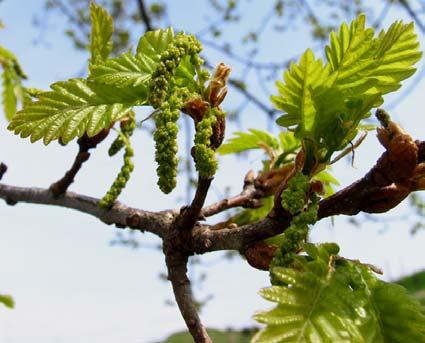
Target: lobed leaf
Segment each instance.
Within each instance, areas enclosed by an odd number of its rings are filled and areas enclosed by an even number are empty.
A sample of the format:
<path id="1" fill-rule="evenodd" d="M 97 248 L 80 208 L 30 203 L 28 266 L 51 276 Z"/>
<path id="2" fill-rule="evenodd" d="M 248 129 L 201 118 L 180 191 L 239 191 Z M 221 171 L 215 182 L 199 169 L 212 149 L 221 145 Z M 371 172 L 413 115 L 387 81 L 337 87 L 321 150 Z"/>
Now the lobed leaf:
<path id="1" fill-rule="evenodd" d="M 191 61 L 191 56 L 185 56 L 179 64 L 175 72 L 173 80 L 175 85 L 179 87 L 186 87 L 189 91 L 194 92 L 200 93 L 202 92 L 196 79 L 195 80 L 196 72 L 195 67 Z"/>
<path id="2" fill-rule="evenodd" d="M 335 33 L 331 33 L 331 45 L 326 47 L 326 55 L 335 77 L 334 83 L 340 90 L 349 95 L 361 96 L 363 93 L 383 95 L 396 90 L 401 86 L 400 82 L 409 77 L 415 72 L 414 64 L 420 60 L 422 54 L 419 50 L 419 44 L 414 29 L 413 23 L 405 24 L 400 21 L 393 23 L 387 31 L 382 30 L 377 38 L 373 38 L 373 28 L 365 29 L 365 16 L 361 15 L 353 21 L 349 31 L 346 24 L 342 25 L 338 37 Z"/>
<path id="3" fill-rule="evenodd" d="M 65 144 L 76 137 L 80 137 L 85 133 L 90 137 L 98 134 L 101 130 L 109 128 L 114 122 L 124 117 L 139 101 L 130 94 L 126 94 L 123 90 L 118 95 L 115 89 L 101 86 L 87 82 L 83 79 L 72 79 L 51 85 L 52 91 L 41 94 L 38 101 L 29 104 L 16 114 L 9 125 L 8 129 L 24 138 L 29 136 L 32 142 L 42 139 L 45 145 L 58 138 Z"/>
<path id="4" fill-rule="evenodd" d="M 26 92 L 22 85 L 22 80 L 27 78 L 15 55 L 0 45 L 0 64 L 3 68 L 2 79 L 2 84 L 3 88 L 2 93 L 2 103 L 4 112 L 7 120 L 10 120 L 15 114 L 17 110 L 17 105 L 18 101 L 24 103 L 28 97 Z"/>
<path id="5" fill-rule="evenodd" d="M 169 29 L 152 31 L 145 33 L 140 40 L 137 49 L 136 56 L 130 52 L 126 52 L 115 58 L 111 58 L 91 65 L 89 79 L 98 83 L 112 85 L 119 88 L 132 87 L 138 88 L 138 91 L 146 94 L 151 76 L 157 67 L 161 53 L 166 50 L 168 46 L 174 39 L 173 29 Z M 175 72 L 174 79 L 174 83 L 178 86 L 183 87 L 187 87 L 192 91 L 198 90 L 198 86 L 194 79 L 195 75 L 195 68 L 187 55 L 181 62 Z"/>
<path id="6" fill-rule="evenodd" d="M 302 56 L 298 64 L 292 63 L 289 70 L 284 73 L 284 78 L 285 84 L 277 80 L 279 96 L 272 96 L 271 99 L 275 107 L 287 113 L 279 118 L 278 117 L 277 123 L 282 126 L 287 127 L 297 125 L 298 136 L 302 135 L 303 137 L 312 135 L 317 121 L 317 109 L 315 105 L 315 98 L 318 91 L 324 84 L 329 75 L 329 69 L 324 66 L 322 60 L 316 59 L 312 51 L 309 48 Z"/>
<path id="7" fill-rule="evenodd" d="M 366 28 L 364 15 L 360 15 L 348 25 L 343 23 L 337 33 L 333 31 L 330 36 L 330 43 L 326 48 L 327 65 L 322 65 L 321 60 L 316 60 L 308 49 L 297 64 L 292 64 L 289 70 L 284 75 L 285 83 L 277 82 L 279 95 L 272 97 L 272 101 L 277 108 L 283 111 L 284 115 L 277 119 L 278 124 L 285 127 L 296 126 L 296 135 L 311 147 L 319 162 L 327 162 L 334 151 L 341 150 L 356 136 L 361 120 L 370 116 L 370 111 L 383 103 L 383 95 L 396 90 L 401 87 L 401 82 L 413 74 L 415 70 L 413 66 L 421 57 L 418 40 L 413 28 L 413 24 L 404 24 L 400 21 L 393 23 L 387 31 L 383 31 L 375 38 L 373 28 Z"/>

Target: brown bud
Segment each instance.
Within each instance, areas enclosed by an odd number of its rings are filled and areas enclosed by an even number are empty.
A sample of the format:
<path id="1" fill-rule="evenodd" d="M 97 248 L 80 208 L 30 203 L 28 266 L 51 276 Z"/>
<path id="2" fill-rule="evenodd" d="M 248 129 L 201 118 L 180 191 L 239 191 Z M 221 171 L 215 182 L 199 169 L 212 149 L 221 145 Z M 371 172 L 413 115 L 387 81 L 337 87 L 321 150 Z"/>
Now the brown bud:
<path id="1" fill-rule="evenodd" d="M 216 68 L 216 69 L 208 87 L 208 98 L 213 108 L 219 106 L 224 99 L 227 93 L 227 89 L 226 85 L 228 77 L 231 71 L 231 69 L 223 63 L 220 63 Z"/>

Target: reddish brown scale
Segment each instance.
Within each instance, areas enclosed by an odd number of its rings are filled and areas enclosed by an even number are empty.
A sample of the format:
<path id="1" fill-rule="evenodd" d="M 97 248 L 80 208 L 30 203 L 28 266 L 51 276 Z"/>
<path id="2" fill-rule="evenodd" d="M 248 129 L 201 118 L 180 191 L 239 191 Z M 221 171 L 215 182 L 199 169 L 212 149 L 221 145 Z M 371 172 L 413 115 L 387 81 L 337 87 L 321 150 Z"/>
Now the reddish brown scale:
<path id="1" fill-rule="evenodd" d="M 274 195 L 282 183 L 288 176 L 292 172 L 293 168 L 293 164 L 289 164 L 277 169 L 273 169 L 269 171 L 265 172 L 261 174 L 254 180 L 254 184 L 257 189 L 261 191 L 266 196 Z"/>
<path id="2" fill-rule="evenodd" d="M 274 245 L 269 245 L 262 241 L 254 244 L 247 248 L 244 253 L 248 263 L 253 267 L 260 270 L 265 270 L 265 271 L 269 270 L 270 263 L 273 258 L 276 251 L 278 247 Z"/>
<path id="3" fill-rule="evenodd" d="M 186 102 L 183 107 L 182 110 L 183 113 L 187 114 L 194 120 L 195 126 L 201 121 L 204 115 L 209 108 L 210 105 L 204 100 L 200 97 L 195 97 Z"/>
<path id="4" fill-rule="evenodd" d="M 396 124 L 390 121 L 388 128 L 379 128 L 377 137 L 387 151 L 384 155 L 378 162 L 379 167 L 374 175 L 374 179 L 378 186 L 379 185 L 386 186 L 396 182 L 404 180 L 413 176 L 418 160 L 418 147 L 410 136 Z"/>

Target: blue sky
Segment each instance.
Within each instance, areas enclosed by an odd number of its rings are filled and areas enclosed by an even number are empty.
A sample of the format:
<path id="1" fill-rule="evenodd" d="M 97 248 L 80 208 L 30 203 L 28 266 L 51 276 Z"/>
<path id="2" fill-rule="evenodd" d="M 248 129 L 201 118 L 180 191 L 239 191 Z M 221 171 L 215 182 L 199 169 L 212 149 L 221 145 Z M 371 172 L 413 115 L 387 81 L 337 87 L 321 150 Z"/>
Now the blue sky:
<path id="1" fill-rule="evenodd" d="M 134 250 L 124 247 L 112 247 L 108 244 L 115 236 L 115 228 L 106 226 L 93 218 L 67 209 L 21 204 L 11 207 L 0 202 L 0 292 L 13 294 L 18 306 L 12 311 L 0 307 L 0 343 L 100 342 L 104 343 L 123 342 L 137 343 L 152 342 L 185 327 L 176 307 L 165 306 L 164 301 L 173 297 L 170 285 L 159 280 L 158 273 L 164 270 L 163 256 L 150 247 L 161 242 L 151 235 L 137 235 L 147 248 Z M 33 40 L 41 34 L 32 24 L 34 14 L 42 14 L 42 1 L 5 0 L 0 3 L 0 18 L 7 27 L 0 32 L 0 43 L 16 53 L 30 77 L 28 85 L 46 89 L 50 83 L 78 75 L 88 55 L 74 50 L 63 34 L 63 20 L 57 16 L 49 16 L 42 44 L 34 45 Z M 395 223 L 382 234 L 382 225 L 369 223 L 357 228 L 348 225 L 343 218 L 336 218 L 334 227 L 326 220 L 312 230 L 313 241 L 336 241 L 342 246 L 342 255 L 377 265 L 384 269 L 386 279 L 392 279 L 425 267 L 423 246 L 425 233 L 421 232 L 413 237 L 409 234 L 409 218 Z M 197 268 L 194 273 L 208 271 L 208 281 L 196 293 L 202 296 L 213 292 L 214 298 L 201 314 L 207 326 L 224 328 L 252 325 L 251 314 L 268 306 L 256 293 L 260 287 L 268 286 L 268 273 L 255 271 L 241 260 L 220 260 L 219 252 L 201 258 L 205 265 Z M 72 162 L 76 149 L 74 145 L 62 147 L 55 143 L 45 147 L 40 143 L 32 144 L 15 136 L 6 130 L 6 121 L 0 117 L 0 160 L 8 164 L 9 170 L 3 181 L 14 185 L 46 187 L 61 176 Z M 136 152 L 136 168 L 129 185 L 120 199 L 127 204 L 151 210 L 179 207 L 185 190 L 185 180 L 180 177 L 178 189 L 169 197 L 157 191 L 152 140 L 143 132 L 137 132 L 133 140 Z M 110 159 L 106 152 L 110 139 L 97 150 L 78 176 L 71 190 L 100 197 L 110 185 L 120 166 L 120 157 Z M 235 193 L 239 190 L 242 176 L 248 169 L 260 169 L 261 155 L 253 154 L 243 159 L 224 157 L 207 202 L 215 201 L 225 186 L 230 185 Z M 271 35 L 262 42 L 264 47 L 257 60 L 286 60 L 309 46 L 308 34 L 299 26 L 300 32 L 281 36 Z M 424 113 L 417 113 L 422 103 L 425 86 L 422 80 L 413 91 L 391 111 L 415 137 L 425 137 Z M 382 151 L 372 133 L 357 152 L 356 169 L 343 161 L 334 170 L 344 186 L 367 171 Z M 170 12 L 179 29 L 195 32 L 200 30 L 208 13 L 201 1 L 170 1 Z M 243 22 L 230 27 L 226 34 L 231 39 L 250 27 L 256 26 L 269 9 L 264 6 L 265 1 L 250 1 L 245 7 L 246 17 Z M 242 127 L 267 128 L 267 122 L 254 106 L 247 106 L 242 118 Z M 234 75 L 241 75 L 244 70 L 229 58 L 219 59 L 216 52 L 206 49 L 206 53 L 216 63 L 222 61 L 232 66 Z M 241 101 L 239 95 L 230 92 L 223 107 L 233 108 Z M 249 78 L 251 90 L 268 101 L 253 77 Z M 387 19 L 386 27 L 391 20 L 404 17 L 402 10 L 393 10 Z M 407 214 L 405 205 L 388 214 L 394 216 Z M 230 125 L 227 135 L 238 128 Z"/>

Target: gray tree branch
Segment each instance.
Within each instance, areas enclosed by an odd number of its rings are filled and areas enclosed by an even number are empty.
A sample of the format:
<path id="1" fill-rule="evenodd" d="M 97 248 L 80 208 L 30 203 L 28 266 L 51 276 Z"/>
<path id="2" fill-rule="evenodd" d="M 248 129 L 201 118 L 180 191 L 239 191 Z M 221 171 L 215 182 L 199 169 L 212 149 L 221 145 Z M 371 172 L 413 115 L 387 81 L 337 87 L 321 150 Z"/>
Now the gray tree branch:
<path id="1" fill-rule="evenodd" d="M 50 205 L 74 209 L 80 212 L 92 215 L 108 225 L 114 224 L 118 227 L 127 227 L 144 232 L 147 231 L 162 237 L 168 229 L 175 215 L 172 211 L 156 212 L 150 212 L 132 208 L 124 205 L 118 202 L 109 210 L 103 210 L 98 205 L 99 199 L 86 196 L 71 192 L 67 192 L 56 198 L 49 189 L 45 189 L 33 187 L 21 187 L 11 186 L 0 183 L 0 199 L 4 200 L 10 205 L 14 205 L 20 202 L 37 204 Z"/>

